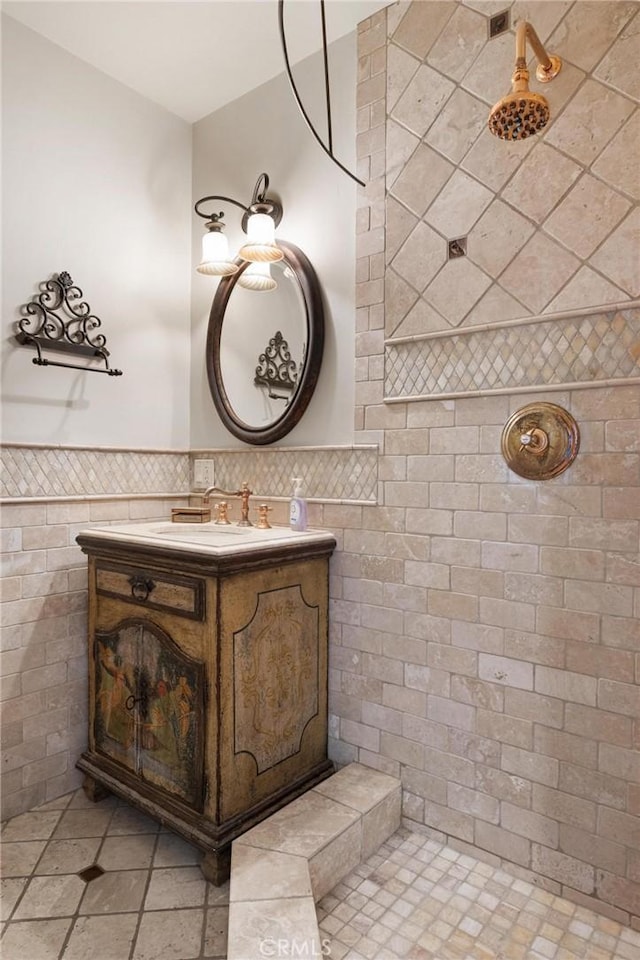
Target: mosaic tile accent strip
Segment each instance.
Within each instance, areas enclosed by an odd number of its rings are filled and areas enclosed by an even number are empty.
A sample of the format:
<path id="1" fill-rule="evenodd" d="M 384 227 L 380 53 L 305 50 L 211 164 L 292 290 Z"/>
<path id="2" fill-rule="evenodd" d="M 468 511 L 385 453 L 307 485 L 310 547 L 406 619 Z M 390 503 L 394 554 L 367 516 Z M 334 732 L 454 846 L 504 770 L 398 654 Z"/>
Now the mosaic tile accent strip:
<path id="1" fill-rule="evenodd" d="M 332 960 L 401 960 L 570 960 L 633 960 L 640 950 L 640 933 L 515 876 L 509 869 L 491 865 L 402 826 L 368 861 L 359 866 L 317 904 L 321 940 L 329 946 Z"/>
<path id="2" fill-rule="evenodd" d="M 257 495 L 267 497 L 290 497 L 292 488 L 291 477 L 302 477 L 305 498 L 314 500 L 375 503 L 377 496 L 378 462 L 378 448 L 374 444 L 349 447 L 321 448 L 281 448 L 265 450 L 217 450 L 192 452 L 192 458 L 205 456 L 214 458 L 216 485 L 229 490 L 237 489 L 245 479 Z"/>
<path id="3" fill-rule="evenodd" d="M 0 486 L 0 496 L 4 498 L 41 498 L 160 494 L 183 494 L 189 491 L 189 459 L 187 453 L 168 453 L 127 450 L 110 450 L 8 445 L 2 448 L 2 476 Z"/>
<path id="4" fill-rule="evenodd" d="M 627 383 L 640 381 L 640 310 L 636 308 L 573 317 L 526 321 L 404 341 L 387 341 L 385 377 L 385 399 L 436 398 L 500 392 L 523 392 L 542 386 L 548 389 L 570 385 L 574 388 L 614 382 Z"/>

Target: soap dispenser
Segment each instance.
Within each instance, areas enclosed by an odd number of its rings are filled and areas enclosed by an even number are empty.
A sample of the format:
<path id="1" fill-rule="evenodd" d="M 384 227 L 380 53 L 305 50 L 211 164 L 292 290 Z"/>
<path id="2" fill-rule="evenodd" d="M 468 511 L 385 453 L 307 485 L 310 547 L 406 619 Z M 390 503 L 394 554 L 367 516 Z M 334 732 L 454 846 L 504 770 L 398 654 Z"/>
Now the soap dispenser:
<path id="1" fill-rule="evenodd" d="M 292 479 L 293 487 L 293 496 L 290 502 L 290 528 L 297 531 L 304 531 L 307 527 L 307 504 L 305 500 L 302 496 L 302 479 L 297 477 Z"/>

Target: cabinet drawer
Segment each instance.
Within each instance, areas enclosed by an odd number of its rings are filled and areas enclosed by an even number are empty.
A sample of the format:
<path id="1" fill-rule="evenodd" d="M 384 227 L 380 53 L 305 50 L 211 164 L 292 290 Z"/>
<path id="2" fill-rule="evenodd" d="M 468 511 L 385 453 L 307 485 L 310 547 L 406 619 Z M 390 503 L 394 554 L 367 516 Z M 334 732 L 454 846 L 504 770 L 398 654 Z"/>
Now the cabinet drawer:
<path id="1" fill-rule="evenodd" d="M 131 567 L 102 563 L 96 566 L 96 588 L 99 595 L 109 596 L 147 608 L 166 611 L 192 619 L 204 621 L 205 617 L 205 600 L 204 581 L 156 571 L 151 568 Z"/>

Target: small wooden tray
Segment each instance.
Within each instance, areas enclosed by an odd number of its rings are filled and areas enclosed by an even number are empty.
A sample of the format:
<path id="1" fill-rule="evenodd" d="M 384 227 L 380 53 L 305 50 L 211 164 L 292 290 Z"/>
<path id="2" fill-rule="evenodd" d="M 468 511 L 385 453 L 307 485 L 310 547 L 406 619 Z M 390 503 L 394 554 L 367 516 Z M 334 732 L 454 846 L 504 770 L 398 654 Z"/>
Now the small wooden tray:
<path id="1" fill-rule="evenodd" d="M 191 507 L 183 507 L 179 508 L 172 508 L 171 513 L 171 522 L 196 523 L 201 523 L 210 522 L 211 518 L 211 512 L 210 508 Z"/>

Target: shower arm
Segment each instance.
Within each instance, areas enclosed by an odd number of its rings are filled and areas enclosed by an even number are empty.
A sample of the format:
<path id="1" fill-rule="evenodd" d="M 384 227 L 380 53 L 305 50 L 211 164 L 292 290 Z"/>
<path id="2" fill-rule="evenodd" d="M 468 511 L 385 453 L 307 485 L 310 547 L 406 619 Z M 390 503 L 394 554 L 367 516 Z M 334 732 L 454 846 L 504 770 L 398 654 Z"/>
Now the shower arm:
<path id="1" fill-rule="evenodd" d="M 516 60 L 514 73 L 512 78 L 513 92 L 517 93 L 528 89 L 529 72 L 526 65 L 526 41 L 528 40 L 538 60 L 538 65 L 536 69 L 536 78 L 543 83 L 550 81 L 559 73 L 562 64 L 560 58 L 547 54 L 546 50 L 532 25 L 527 21 L 519 21 L 516 28 Z"/>

